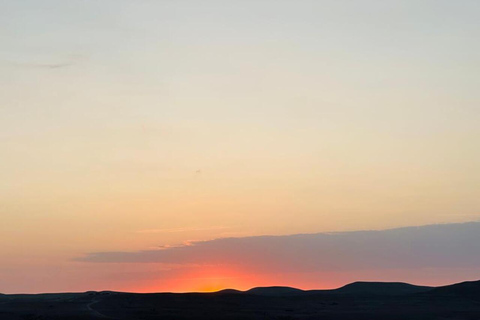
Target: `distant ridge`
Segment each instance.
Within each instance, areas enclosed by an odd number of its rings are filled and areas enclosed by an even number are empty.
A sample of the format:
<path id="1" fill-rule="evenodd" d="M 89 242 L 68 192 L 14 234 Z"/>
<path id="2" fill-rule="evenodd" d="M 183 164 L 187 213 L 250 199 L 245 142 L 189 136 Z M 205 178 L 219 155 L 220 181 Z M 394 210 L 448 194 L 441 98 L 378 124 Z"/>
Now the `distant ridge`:
<path id="1" fill-rule="evenodd" d="M 465 296 L 472 297 L 470 296 L 480 297 L 480 280 L 478 281 L 468 281 L 447 286 L 437 287 L 427 293 L 431 295 L 446 296 Z"/>
<path id="2" fill-rule="evenodd" d="M 305 293 L 305 291 L 300 289 L 290 287 L 278 286 L 273 286 L 271 287 L 256 287 L 246 291 L 245 293 L 256 295 L 271 296 L 284 296 L 299 295 Z"/>
<path id="3" fill-rule="evenodd" d="M 232 293 L 239 294 L 246 294 L 262 296 L 299 296 L 304 295 L 327 294 L 356 295 L 403 295 L 427 292 L 432 290 L 435 287 L 423 286 L 418 286 L 406 283 L 398 282 L 355 282 L 336 289 L 326 290 L 303 290 L 296 288 L 283 286 L 257 287 L 244 291 L 240 291 L 232 289 L 228 289 L 217 292 L 221 294 L 223 293 L 228 294 Z"/>
<path id="4" fill-rule="evenodd" d="M 434 320 L 445 319 L 456 320 L 480 320 L 480 281 L 471 281 L 447 286 L 433 288 L 413 285 L 406 283 L 355 282 L 334 290 L 301 290 L 296 288 L 279 286 L 254 288 L 244 291 L 229 289 L 211 293 L 133 293 L 102 291 L 91 291 L 80 293 L 67 293 L 0 295 L 0 320 L 32 320 L 36 319 L 77 320 L 107 319 L 140 320 L 186 319 L 207 320 L 309 319 L 342 320 Z"/>
<path id="5" fill-rule="evenodd" d="M 245 291 L 234 289 L 225 289 L 210 293 L 196 292 L 196 294 L 236 294 L 247 295 L 270 296 L 298 296 L 307 295 L 309 296 L 318 294 L 327 295 L 401 295 L 418 294 L 418 293 L 437 296 L 475 296 L 480 297 L 480 279 L 473 281 L 467 281 L 450 285 L 434 287 L 428 286 L 421 286 L 400 282 L 373 282 L 359 281 L 351 283 L 336 289 L 314 290 L 304 290 L 292 287 L 282 286 L 255 287 Z M 0 298 L 11 297 L 43 296 L 47 297 L 66 296 L 76 296 L 80 295 L 91 296 L 103 296 L 123 294 L 135 294 L 135 293 L 108 291 L 88 291 L 84 292 L 45 293 L 39 294 L 8 294 L 0 293 Z M 175 294 L 181 295 L 181 293 L 168 293 Z M 148 293 L 143 294 L 148 295 Z"/>
<path id="6" fill-rule="evenodd" d="M 225 290 L 221 290 L 213 293 L 220 294 L 243 294 L 244 292 L 239 290 L 233 289 L 223 289 Z"/>
<path id="7" fill-rule="evenodd" d="M 392 295 L 396 295 L 417 293 L 430 291 L 434 287 L 422 286 L 418 286 L 406 283 L 398 282 L 353 282 L 355 283 L 348 284 L 340 288 L 333 290 L 335 293 L 346 294 L 369 294 Z"/>

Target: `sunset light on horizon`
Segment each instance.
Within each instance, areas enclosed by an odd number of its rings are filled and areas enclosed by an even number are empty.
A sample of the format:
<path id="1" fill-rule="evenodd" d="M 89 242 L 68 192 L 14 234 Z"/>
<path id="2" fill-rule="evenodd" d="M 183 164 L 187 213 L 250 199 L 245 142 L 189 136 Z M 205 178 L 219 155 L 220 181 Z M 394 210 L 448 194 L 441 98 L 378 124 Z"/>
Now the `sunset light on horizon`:
<path id="1" fill-rule="evenodd" d="M 139 292 L 213 292 L 225 289 L 248 290 L 255 287 L 282 286 L 305 290 L 338 288 L 356 281 L 404 282 L 433 287 L 480 278 L 480 27 L 480 0 L 413 0 L 386 1 L 376 0 L 137 0 L 0 0 L 0 294 L 104 291 Z"/>

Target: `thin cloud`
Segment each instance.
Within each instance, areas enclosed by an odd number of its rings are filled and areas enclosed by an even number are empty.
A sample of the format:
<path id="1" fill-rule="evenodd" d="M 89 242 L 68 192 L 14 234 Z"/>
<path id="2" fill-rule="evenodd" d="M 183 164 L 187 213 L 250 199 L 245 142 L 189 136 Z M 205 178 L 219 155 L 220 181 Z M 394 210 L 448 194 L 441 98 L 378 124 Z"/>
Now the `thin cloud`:
<path id="1" fill-rule="evenodd" d="M 282 236 L 263 236 L 236 238 L 227 238 L 205 241 L 199 241 L 175 247 L 133 252 L 101 252 L 91 253 L 76 260 L 85 262 L 118 263 L 163 263 L 213 265 L 231 265 L 253 269 L 260 272 L 267 270 L 275 272 L 354 271 L 376 269 L 449 268 L 470 268 L 480 266 L 480 222 L 402 228 L 379 231 L 365 231 L 309 234 Z"/>
<path id="2" fill-rule="evenodd" d="M 8 61 L 7 63 L 12 66 L 21 68 L 54 69 L 58 69 L 67 68 L 73 66 L 77 64 L 86 58 L 82 55 L 73 55 L 66 59 L 61 59 L 64 61 L 54 62 L 42 62 L 20 61 Z"/>
<path id="3" fill-rule="evenodd" d="M 176 228 L 156 229 L 150 229 L 138 230 L 134 232 L 136 233 L 176 233 L 185 232 L 200 231 L 221 230 L 228 229 L 231 227 L 221 226 L 212 226 L 210 227 L 196 227 Z"/>
<path id="4" fill-rule="evenodd" d="M 9 62 L 9 64 L 16 67 L 27 68 L 49 69 L 57 69 L 66 68 L 74 65 L 75 63 L 76 62 L 71 62 L 51 63 L 37 63 L 17 62 Z"/>

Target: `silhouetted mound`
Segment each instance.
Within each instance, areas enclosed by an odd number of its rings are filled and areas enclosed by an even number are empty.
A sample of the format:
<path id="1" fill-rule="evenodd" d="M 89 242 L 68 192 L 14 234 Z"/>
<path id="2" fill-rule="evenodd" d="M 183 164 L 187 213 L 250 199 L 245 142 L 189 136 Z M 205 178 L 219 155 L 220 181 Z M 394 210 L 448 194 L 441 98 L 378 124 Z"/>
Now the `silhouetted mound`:
<path id="1" fill-rule="evenodd" d="M 338 289 L 332 291 L 336 293 L 341 294 L 357 294 L 380 295 L 401 295 L 419 293 L 430 291 L 434 287 L 412 285 L 407 283 L 395 282 L 354 282 Z"/>
<path id="2" fill-rule="evenodd" d="M 455 296 L 478 297 L 480 300 L 480 281 L 467 281 L 469 282 L 464 282 L 456 284 L 440 287 L 435 288 L 427 293 L 431 295 L 444 296 Z"/>
<path id="3" fill-rule="evenodd" d="M 243 294 L 244 292 L 239 290 L 233 289 L 225 289 L 223 290 L 219 290 L 221 291 L 214 292 L 214 294 Z"/>
<path id="4" fill-rule="evenodd" d="M 266 296 L 285 296 L 300 295 L 306 292 L 304 291 L 296 288 L 288 287 L 277 286 L 274 286 L 270 287 L 259 287 L 253 288 L 247 291 L 246 292 L 246 293 L 255 295 Z"/>

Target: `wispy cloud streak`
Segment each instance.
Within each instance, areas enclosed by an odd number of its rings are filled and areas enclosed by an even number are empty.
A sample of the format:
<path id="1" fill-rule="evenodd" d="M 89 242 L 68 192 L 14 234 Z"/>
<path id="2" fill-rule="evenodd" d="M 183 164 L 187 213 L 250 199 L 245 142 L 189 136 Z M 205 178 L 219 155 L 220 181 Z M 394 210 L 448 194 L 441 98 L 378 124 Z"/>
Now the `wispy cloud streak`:
<path id="1" fill-rule="evenodd" d="M 223 226 L 213 226 L 209 227 L 196 227 L 176 228 L 155 229 L 147 229 L 134 231 L 137 233 L 179 233 L 184 232 L 201 231 L 220 230 L 229 229 L 229 227 Z"/>
<path id="2" fill-rule="evenodd" d="M 367 231 L 292 235 L 286 236 L 264 236 L 237 238 L 228 238 L 192 243 L 187 246 L 183 246 L 134 252 L 103 252 L 91 253 L 77 260 L 88 262 L 142 263 L 209 264 L 234 265 L 262 271 L 268 270 L 282 272 L 343 271 L 373 269 L 434 268 L 467 268 L 480 266 L 480 222 L 461 224 L 436 225 L 395 229 L 380 231 Z"/>
<path id="3" fill-rule="evenodd" d="M 73 55 L 64 59 L 59 59 L 53 62 L 38 62 L 37 58 L 32 61 L 7 61 L 5 62 L 11 66 L 20 68 L 43 69 L 58 69 L 67 68 L 73 66 L 77 64 L 86 58 L 82 55 Z M 56 59 L 47 59 L 51 61 Z"/>

